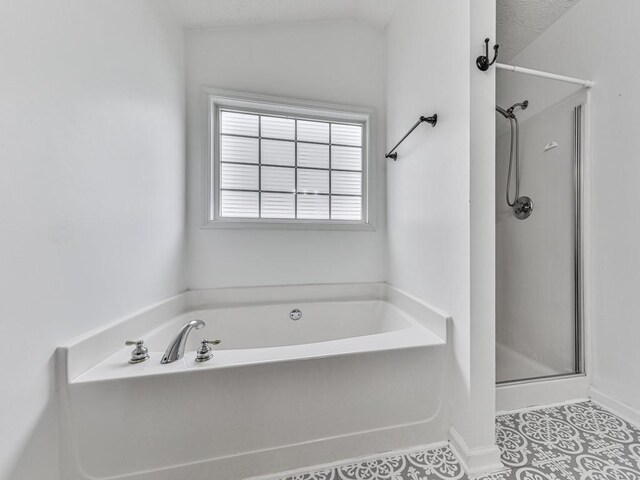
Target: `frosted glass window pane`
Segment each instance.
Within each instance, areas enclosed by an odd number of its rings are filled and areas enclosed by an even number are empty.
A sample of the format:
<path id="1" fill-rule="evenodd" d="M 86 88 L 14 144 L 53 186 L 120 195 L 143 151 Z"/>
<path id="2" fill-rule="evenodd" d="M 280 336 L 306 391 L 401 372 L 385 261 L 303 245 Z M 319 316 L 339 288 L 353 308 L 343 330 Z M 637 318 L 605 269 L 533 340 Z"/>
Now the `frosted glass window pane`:
<path id="1" fill-rule="evenodd" d="M 261 196 L 261 214 L 262 218 L 274 218 L 291 219 L 295 218 L 295 198 L 293 194 L 263 193 Z"/>
<path id="2" fill-rule="evenodd" d="M 338 194 L 357 195 L 361 195 L 362 174 L 358 172 L 344 172 L 332 171 L 331 184 L 332 193 Z"/>
<path id="3" fill-rule="evenodd" d="M 261 140 L 261 146 L 262 164 L 294 166 L 295 164 L 295 143 L 287 141 L 267 140 Z"/>
<path id="4" fill-rule="evenodd" d="M 329 193 L 329 171 L 317 170 L 297 169 L 298 177 L 298 192 L 303 193 Z"/>
<path id="5" fill-rule="evenodd" d="M 298 213 L 297 217 L 300 219 L 329 219 L 329 196 L 313 195 L 299 195 L 297 200 L 298 204 Z"/>
<path id="6" fill-rule="evenodd" d="M 257 166 L 248 165 L 228 164 L 223 163 L 221 166 L 221 189 L 236 189 L 257 190 L 259 185 L 258 168 Z"/>
<path id="7" fill-rule="evenodd" d="M 362 210 L 362 197 L 343 197 L 333 196 L 331 199 L 331 213 L 332 219 L 341 220 L 353 220 L 357 221 L 361 220 Z"/>
<path id="8" fill-rule="evenodd" d="M 304 141 L 325 143 L 329 143 L 329 123 L 310 121 L 299 120 L 297 123 L 298 133 L 297 139 L 300 141 Z"/>
<path id="9" fill-rule="evenodd" d="M 337 144 L 357 146 L 362 146 L 362 126 L 357 125 L 331 124 L 331 144 Z"/>
<path id="10" fill-rule="evenodd" d="M 329 168 L 329 146 L 327 145 L 312 144 L 306 143 L 298 143 L 298 166 L 320 168 Z"/>
<path id="11" fill-rule="evenodd" d="M 235 112 L 221 111 L 221 120 L 220 133 L 225 134 L 256 136 L 257 138 L 259 131 L 259 116 L 257 115 L 240 113 Z"/>
<path id="12" fill-rule="evenodd" d="M 269 191 L 292 192 L 292 194 L 295 190 L 295 169 L 283 167 L 262 167 L 261 189 Z"/>
<path id="13" fill-rule="evenodd" d="M 228 217 L 257 218 L 259 214 L 258 201 L 258 192 L 221 191 L 221 216 Z"/>
<path id="14" fill-rule="evenodd" d="M 259 151 L 257 138 L 221 136 L 221 140 L 220 153 L 222 162 L 229 162 L 258 163 Z"/>
<path id="15" fill-rule="evenodd" d="M 282 139 L 295 140 L 295 122 L 293 119 L 277 117 L 271 117 L 261 116 L 261 137 Z"/>
<path id="16" fill-rule="evenodd" d="M 362 148 L 357 147 L 353 147 L 331 146 L 332 168 L 337 169 L 361 171 L 362 167 Z"/>

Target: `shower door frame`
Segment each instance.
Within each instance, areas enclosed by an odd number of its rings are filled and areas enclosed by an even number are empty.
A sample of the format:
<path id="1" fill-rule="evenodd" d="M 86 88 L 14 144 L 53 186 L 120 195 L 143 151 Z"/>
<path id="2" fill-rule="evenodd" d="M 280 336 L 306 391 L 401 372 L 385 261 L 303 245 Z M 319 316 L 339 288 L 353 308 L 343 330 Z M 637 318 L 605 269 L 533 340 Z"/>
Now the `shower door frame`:
<path id="1" fill-rule="evenodd" d="M 588 161 L 588 145 L 586 141 L 589 126 L 590 98 L 590 90 L 582 90 L 569 97 L 568 101 L 575 97 L 574 116 L 574 148 L 573 157 L 574 167 L 573 180 L 575 205 L 574 212 L 575 231 L 574 250 L 574 271 L 575 285 L 574 300 L 575 304 L 574 371 L 569 373 L 564 373 L 495 382 L 498 388 L 557 380 L 570 380 L 579 377 L 589 378 L 587 367 L 589 352 L 587 348 L 587 331 L 585 317 L 585 254 L 587 239 L 585 235 L 586 212 L 584 206 L 589 204 L 585 201 L 588 194 L 585 184 L 585 165 Z M 587 397 L 588 382 L 584 388 L 584 396 Z M 542 403 L 550 403 L 555 400 Z"/>

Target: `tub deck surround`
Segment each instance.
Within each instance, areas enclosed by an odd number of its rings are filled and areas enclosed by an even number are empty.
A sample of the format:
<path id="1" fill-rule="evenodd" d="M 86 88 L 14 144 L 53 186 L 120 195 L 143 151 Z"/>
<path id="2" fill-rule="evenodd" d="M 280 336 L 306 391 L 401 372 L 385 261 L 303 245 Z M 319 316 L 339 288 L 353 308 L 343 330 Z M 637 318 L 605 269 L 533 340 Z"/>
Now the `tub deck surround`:
<path id="1" fill-rule="evenodd" d="M 300 321 L 293 321 L 287 318 L 292 304 L 261 307 L 243 307 L 197 311 L 182 315 L 145 340 L 145 344 L 150 350 L 150 358 L 143 363 L 132 365 L 128 363 L 132 347 L 126 347 L 69 382 L 76 383 L 110 380 L 132 377 L 173 374 L 191 370 L 204 370 L 293 361 L 370 352 L 445 345 L 445 341 L 398 309 L 382 301 L 363 302 L 331 302 L 319 304 L 294 304 L 304 312 Z M 196 318 L 207 321 L 207 326 L 201 330 L 193 330 L 188 340 L 184 358 L 170 364 L 159 364 L 164 348 L 158 348 L 168 343 L 167 339 L 177 330 L 177 326 Z M 212 339 L 220 337 L 223 343 L 214 347 L 214 357 L 209 361 L 200 363 L 195 361 L 197 344 L 203 339 Z M 260 311 L 276 311 L 280 314 L 272 324 L 271 318 L 260 317 Z M 322 311 L 333 307 L 343 318 L 322 315 Z M 225 317 L 226 328 L 216 329 L 221 322 L 215 320 L 216 315 Z M 245 322 L 248 318 L 233 319 L 232 316 L 247 317 L 254 312 L 254 320 Z M 249 330 L 246 335 L 255 338 L 247 340 L 242 338 L 242 328 Z M 340 323 L 357 323 L 345 329 Z M 261 328 L 259 323 L 266 323 L 269 329 Z M 293 335 L 287 333 L 287 329 L 294 330 Z M 362 318 L 350 318 L 350 314 Z M 315 334 L 319 340 L 312 340 Z"/>
<path id="2" fill-rule="evenodd" d="M 323 356 L 322 350 L 326 349 L 325 354 L 343 354 L 363 352 L 369 349 L 389 349 L 392 344 L 401 348 L 446 342 L 448 314 L 383 283 L 362 283 L 358 284 L 338 284 L 233 288 L 202 290 L 190 290 L 136 313 L 130 317 L 116 321 L 106 327 L 88 332 L 59 347 L 58 355 L 65 367 L 65 382 L 98 380 L 96 368 L 105 367 L 105 378 L 118 378 L 130 374 L 136 376 L 144 372 L 151 374 L 169 373 L 188 369 L 188 361 L 206 331 L 211 339 L 226 336 L 221 345 L 215 347 L 215 351 L 226 351 L 233 340 L 210 324 L 203 330 L 192 330 L 185 354 L 186 361 L 163 365 L 158 370 L 150 366 L 157 363 L 172 337 L 182 324 L 204 312 L 215 309 L 219 312 L 237 308 L 262 307 L 280 305 L 289 313 L 288 308 L 296 308 L 305 303 L 348 302 L 385 302 L 393 312 L 392 318 L 402 317 L 402 323 L 411 325 L 412 332 L 399 327 L 387 340 L 379 338 L 362 339 L 375 331 L 370 331 L 366 335 L 350 334 L 343 337 L 363 337 L 359 340 L 344 338 L 325 339 L 340 341 L 335 344 L 305 348 L 309 357 Z M 124 341 L 142 339 L 152 355 L 150 359 L 134 368 L 116 368 L 120 359 L 128 361 L 131 348 L 124 346 Z M 304 354 L 301 349 L 292 348 L 288 353 L 272 351 L 265 353 L 247 352 L 245 360 L 266 361 L 285 361 L 287 355 Z M 236 365 L 246 363 L 237 353 L 223 356 L 229 361 L 218 365 Z M 316 332 L 325 336 L 328 328 L 324 325 Z M 298 345 L 318 342 L 318 340 L 298 341 Z M 282 337 L 290 336 L 290 331 L 283 330 Z M 216 363 L 213 359 L 198 368 Z M 346 322 L 336 322 L 342 329 Z M 287 326 L 295 323 L 285 319 Z M 300 323 L 306 325 L 306 316 Z M 278 346 L 264 344 L 260 347 Z M 135 367 L 126 363 L 125 367 Z"/>
<path id="3" fill-rule="evenodd" d="M 449 357 L 446 337 L 448 317 L 383 284 L 364 284 L 189 292 L 180 297 L 185 310 L 176 314 L 163 305 L 160 313 L 145 312 L 145 318 L 133 317 L 131 325 L 116 324 L 113 331 L 102 331 L 59 350 L 60 392 L 65 421 L 62 430 L 70 446 L 62 461 L 65 480 L 107 478 L 170 480 L 178 478 L 240 479 L 446 440 L 449 421 L 445 387 Z M 193 318 L 202 318 L 208 326 L 191 332 L 183 360 L 161 366 L 161 355 L 180 325 Z M 127 364 L 132 347 L 124 347 L 123 340 L 143 338 L 152 358 L 138 365 Z M 215 346 L 212 361 L 195 363 L 195 348 L 202 339 L 222 338 L 222 344 Z M 102 358 L 87 359 L 88 345 L 103 345 L 112 341 L 111 351 Z M 302 319 L 295 321 L 288 317 L 293 308 L 302 310 Z M 155 315 L 156 323 L 148 321 Z"/>
<path id="4" fill-rule="evenodd" d="M 186 311 L 189 307 L 186 292 L 178 295 L 141 310 L 126 318 L 119 319 L 104 327 L 90 331 L 85 334 L 75 338 L 57 349 L 58 363 L 63 366 L 63 382 L 76 377 L 122 348 L 125 340 L 135 340 L 162 324 Z"/>
<path id="5" fill-rule="evenodd" d="M 329 301 L 387 300 L 403 310 L 438 336 L 444 339 L 447 334 L 447 314 L 383 283 L 357 283 L 355 284 L 330 284 L 228 288 L 201 290 L 189 290 L 171 298 L 141 310 L 126 318 L 119 319 L 104 327 L 90 331 L 71 340 L 58 348 L 58 358 L 65 366 L 65 381 L 75 378 L 122 349 L 125 340 L 136 340 L 184 313 L 195 310 L 240 306 Z"/>

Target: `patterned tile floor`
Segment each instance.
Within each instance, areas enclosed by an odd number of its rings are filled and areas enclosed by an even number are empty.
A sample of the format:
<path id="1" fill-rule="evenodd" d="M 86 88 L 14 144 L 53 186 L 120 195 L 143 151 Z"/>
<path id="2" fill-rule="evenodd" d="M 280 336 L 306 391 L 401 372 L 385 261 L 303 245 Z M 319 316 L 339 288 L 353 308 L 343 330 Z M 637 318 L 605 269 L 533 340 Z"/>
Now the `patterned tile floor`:
<path id="1" fill-rule="evenodd" d="M 640 480 L 640 430 L 590 402 L 582 402 L 556 407 L 509 414 L 498 417 L 496 421 L 496 435 L 503 463 L 511 469 L 502 473 L 480 477 L 484 480 Z M 336 467 L 323 471 L 298 475 L 281 480 L 467 480 L 451 450 L 445 447 L 406 455 L 376 459 L 355 464 Z"/>

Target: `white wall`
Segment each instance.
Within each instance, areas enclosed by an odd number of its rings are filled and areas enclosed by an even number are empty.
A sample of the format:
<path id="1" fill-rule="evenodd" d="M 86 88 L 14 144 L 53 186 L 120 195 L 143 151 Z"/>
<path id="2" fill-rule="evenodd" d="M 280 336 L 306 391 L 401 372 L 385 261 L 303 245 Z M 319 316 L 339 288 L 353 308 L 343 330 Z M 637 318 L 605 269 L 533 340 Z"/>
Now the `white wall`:
<path id="1" fill-rule="evenodd" d="M 0 419 L 0 479 L 54 479 L 58 477 L 56 407 L 52 387 L 52 359 L 56 346 L 71 337 L 185 289 L 182 269 L 184 224 L 184 77 L 182 33 L 162 2 L 151 0 L 111 0 L 81 1 L 24 0 L 0 4 L 0 166 L 0 320 L 2 328 Z"/>
<path id="2" fill-rule="evenodd" d="M 479 138 L 494 138 L 493 116 L 486 118 L 494 99 L 493 76 L 471 69 L 485 35 L 495 29 L 495 2 L 485 1 L 476 3 L 403 0 L 388 30 L 387 143 L 391 146 L 420 115 L 440 114 L 438 125 L 433 129 L 422 125 L 399 147 L 398 162 L 388 164 L 388 205 L 389 283 L 450 313 L 453 318 L 453 342 L 454 356 L 450 380 L 452 384 L 452 424 L 469 450 L 488 448 L 495 461 L 497 452 L 492 449 L 494 400 L 493 351 L 493 249 L 493 143 L 482 144 Z M 479 22 L 471 33 L 471 17 Z M 471 157 L 471 145 L 479 147 Z M 478 168 L 471 169 L 471 161 L 478 163 Z M 477 236 L 472 242 L 472 230 Z"/>
<path id="3" fill-rule="evenodd" d="M 592 191 L 590 236 L 592 261 L 591 266 L 590 302 L 593 325 L 594 386 L 601 392 L 640 411 L 640 350 L 638 343 L 640 332 L 636 300 L 640 278 L 640 258 L 637 247 L 640 230 L 640 218 L 632 207 L 636 201 L 640 176 L 640 137 L 637 133 L 640 126 L 637 112 L 640 107 L 638 88 L 640 81 L 640 66 L 634 61 L 638 56 L 637 20 L 640 16 L 640 4 L 632 0 L 620 0 L 613 9 L 610 3 L 593 0 L 582 0 L 532 44 L 513 60 L 514 64 L 595 80 L 597 85 L 592 89 L 591 142 L 592 153 L 590 174 Z"/>
<path id="4" fill-rule="evenodd" d="M 188 195 L 189 283 L 190 288 L 344 282 L 361 282 L 382 281 L 385 277 L 384 160 L 385 64 L 383 32 L 355 22 L 337 22 L 285 26 L 232 28 L 192 31 L 187 36 L 188 129 L 189 133 L 188 163 L 189 191 Z M 201 87 L 207 87 L 349 105 L 373 107 L 377 110 L 377 128 L 374 132 L 377 150 L 372 157 L 378 171 L 377 230 L 371 231 L 201 229 L 203 214 L 203 164 L 205 160 L 206 118 L 206 101 Z"/>
<path id="5" fill-rule="evenodd" d="M 387 144 L 393 146 L 419 116 L 439 113 L 438 126 L 421 125 L 399 148 L 397 161 L 387 165 L 387 209 L 389 264 L 388 283 L 452 314 L 454 321 L 453 339 L 455 352 L 454 373 L 449 380 L 462 383 L 461 392 L 468 388 L 469 362 L 469 263 L 470 253 L 469 230 L 469 121 L 470 111 L 469 68 L 466 62 L 469 49 L 468 8 L 461 2 L 450 4 L 418 0 L 404 0 L 400 4 L 388 29 L 387 106 Z M 449 47 L 445 51 L 431 48 L 435 40 Z"/>

